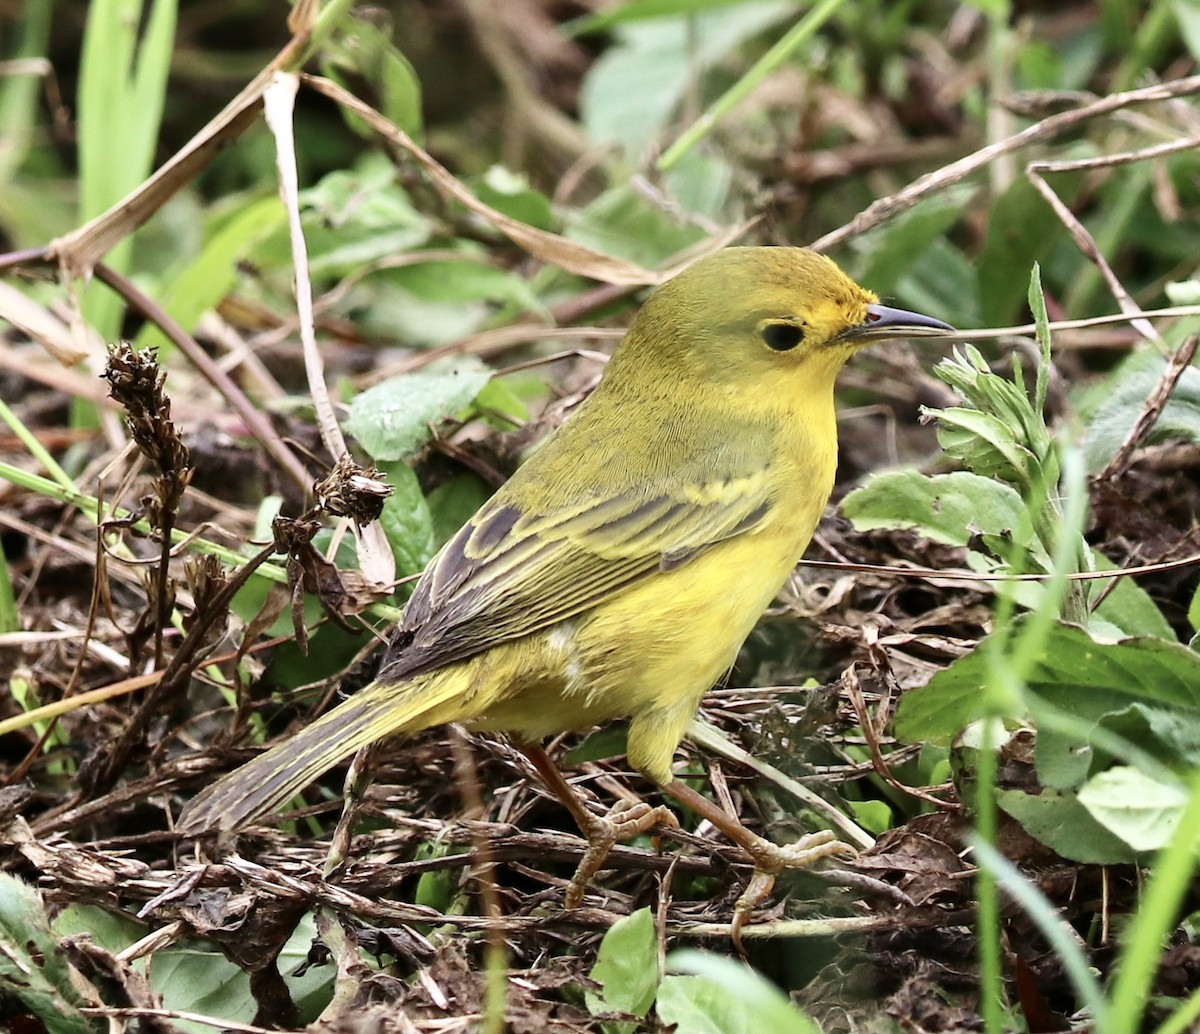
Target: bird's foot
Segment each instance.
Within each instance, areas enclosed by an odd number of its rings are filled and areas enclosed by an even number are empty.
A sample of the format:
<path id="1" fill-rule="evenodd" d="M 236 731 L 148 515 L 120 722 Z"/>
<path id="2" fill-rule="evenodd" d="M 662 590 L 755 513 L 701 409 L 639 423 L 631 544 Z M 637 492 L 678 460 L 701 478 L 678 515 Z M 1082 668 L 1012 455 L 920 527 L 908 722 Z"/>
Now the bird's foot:
<path id="1" fill-rule="evenodd" d="M 787 868 L 807 868 L 827 858 L 838 856 L 848 858 L 857 857 L 857 852 L 851 845 L 839 840 L 832 831 L 823 830 L 802 837 L 794 843 L 780 846 L 756 835 L 753 841 L 741 845 L 754 862 L 755 870 L 746 888 L 736 903 L 731 924 L 731 936 L 738 951 L 744 953 L 741 938 L 742 928 L 752 915 L 755 908 L 771 894 L 777 874 Z"/>
<path id="2" fill-rule="evenodd" d="M 592 878 L 603 864 L 614 845 L 648 831 L 657 826 L 679 827 L 679 821 L 667 807 L 661 805 L 653 807 L 642 801 L 631 801 L 622 799 L 617 802 L 603 818 L 587 813 L 588 819 L 583 829 L 588 846 L 567 888 L 564 907 L 573 908 L 580 904 Z"/>

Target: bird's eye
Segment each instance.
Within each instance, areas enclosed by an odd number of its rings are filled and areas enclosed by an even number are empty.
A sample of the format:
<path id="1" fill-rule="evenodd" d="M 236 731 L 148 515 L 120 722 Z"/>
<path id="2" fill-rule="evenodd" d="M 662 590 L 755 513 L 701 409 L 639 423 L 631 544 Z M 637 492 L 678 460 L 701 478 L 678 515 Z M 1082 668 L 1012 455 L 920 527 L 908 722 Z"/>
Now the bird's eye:
<path id="1" fill-rule="evenodd" d="M 760 333 L 765 344 L 771 349 L 778 352 L 790 351 L 804 340 L 804 331 L 802 327 L 789 323 L 767 323 L 761 329 Z"/>

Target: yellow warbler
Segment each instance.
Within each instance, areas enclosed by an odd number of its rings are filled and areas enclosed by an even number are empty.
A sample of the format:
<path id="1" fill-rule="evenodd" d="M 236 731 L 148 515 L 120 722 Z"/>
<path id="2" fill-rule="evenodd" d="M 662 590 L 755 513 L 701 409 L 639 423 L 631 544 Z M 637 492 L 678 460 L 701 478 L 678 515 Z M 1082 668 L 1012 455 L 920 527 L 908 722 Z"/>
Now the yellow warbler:
<path id="1" fill-rule="evenodd" d="M 733 664 L 737 651 L 806 548 L 833 486 L 837 447 L 833 391 L 836 373 L 857 348 L 883 338 L 940 334 L 952 329 L 938 320 L 881 305 L 826 258 L 802 248 L 747 247 L 710 254 L 652 293 L 636 317 L 593 394 L 440 551 L 418 582 L 373 683 L 306 728 L 199 793 L 180 818 L 179 830 L 232 829 L 279 807 L 336 762 L 384 736 L 454 721 L 511 734 L 579 822 L 590 848 L 568 891 L 567 905 L 577 903 L 614 840 L 674 819 L 666 808 L 620 807 L 605 820 L 588 811 L 538 745 L 547 735 L 629 717 L 628 758 L 635 769 L 713 823 L 751 856 L 769 888 L 770 874 L 847 848 L 824 831 L 781 849 L 672 776 L 672 756 L 703 695 Z"/>

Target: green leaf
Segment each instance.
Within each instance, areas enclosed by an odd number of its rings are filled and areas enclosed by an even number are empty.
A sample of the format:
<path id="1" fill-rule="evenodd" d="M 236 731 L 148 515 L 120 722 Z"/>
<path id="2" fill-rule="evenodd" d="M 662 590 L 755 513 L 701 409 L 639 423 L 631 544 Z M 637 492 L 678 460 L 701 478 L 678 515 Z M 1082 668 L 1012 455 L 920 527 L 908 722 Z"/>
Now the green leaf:
<path id="1" fill-rule="evenodd" d="M 241 276 L 237 262 L 268 234 L 285 224 L 285 211 L 278 196 L 248 202 L 233 218 L 228 220 L 187 266 L 167 278 L 164 293 L 158 302 L 186 330 L 193 331 L 203 314 L 217 305 L 230 291 Z M 148 322 L 135 340 L 136 348 L 169 346 L 168 340 L 157 326 Z"/>
<path id="2" fill-rule="evenodd" d="M 379 270 L 361 284 L 356 294 L 357 302 L 365 308 L 360 322 L 368 332 L 404 341 L 406 346 L 439 344 L 476 332 L 493 316 L 499 303 L 511 316 L 520 311 L 533 311 L 542 316 L 545 308 L 526 280 L 507 270 L 490 265 L 482 254 L 463 249 L 461 257 L 431 261 L 423 260 Z"/>
<path id="3" fill-rule="evenodd" d="M 1056 708 L 1094 718 L 1138 702 L 1155 703 L 1200 716 L 1200 655 L 1181 645 L 1150 637 L 1129 638 L 1116 643 L 1100 643 L 1076 626 L 1058 623 L 1048 633 L 1041 656 L 1030 668 L 1027 687 Z M 936 674 L 928 684 L 903 696 L 895 720 L 896 735 L 904 741 L 949 744 L 962 729 L 983 717 L 982 688 L 990 678 L 988 641 Z"/>
<path id="4" fill-rule="evenodd" d="M 29 1011 L 34 1014 L 51 1034 L 89 1034 L 91 1024 L 79 1013 L 80 999 L 73 986 L 70 968 L 49 926 L 41 897 L 33 887 L 6 873 L 0 873 L 0 986 L 10 995 L 20 1000 Z"/>
<path id="5" fill-rule="evenodd" d="M 164 1008 L 197 1013 L 223 1020 L 249 1022 L 255 1016 L 256 1004 L 250 989 L 249 976 L 217 949 L 198 941 L 183 941 L 153 953 L 148 959 L 148 974 L 152 989 L 161 996 Z M 178 1020 L 178 1025 L 192 1034 L 202 1034 L 202 1025 Z"/>
<path id="6" fill-rule="evenodd" d="M 34 75 L 6 75 L 0 81 L 0 138 L 5 141 L 5 149 L 0 154 L 0 182 L 6 193 L 13 184 L 14 176 L 29 156 L 35 133 L 42 94 L 41 84 Z M 51 31 L 55 22 L 52 2 L 22 7 L 20 21 L 15 23 L 6 38 L 5 57 L 10 61 L 37 59 L 48 53 Z M 39 178 L 37 185 L 45 190 L 46 182 Z M 0 223 L 8 222 L 1 216 Z M 28 246 L 17 243 L 16 247 Z"/>
<path id="7" fill-rule="evenodd" d="M 858 824 L 872 834 L 881 835 L 896 823 L 891 807 L 881 800 L 867 800 L 865 801 L 846 801 L 854 817 Z"/>
<path id="8" fill-rule="evenodd" d="M 1015 485 L 1026 499 L 1035 486 L 1057 484 L 1059 470 L 1052 440 L 1041 415 L 1031 403 L 1015 369 L 1013 380 L 992 373 L 981 353 L 968 344 L 936 367 L 934 373 L 964 399 L 965 407 L 925 411 L 939 421 L 939 438 L 945 450 L 977 473 L 1001 478 Z"/>
<path id="9" fill-rule="evenodd" d="M 795 13 L 793 4 L 760 0 L 682 17 L 660 18 L 619 27 L 617 44 L 607 47 L 585 75 L 580 94 L 581 121 L 589 139 L 598 147 L 617 141 L 629 158 L 636 159 L 667 128 L 670 119 L 697 76 L 749 38 Z"/>
<path id="10" fill-rule="evenodd" d="M 431 233 L 431 223 L 413 205 L 407 194 L 397 182 L 395 168 L 378 154 L 358 162 L 355 167 L 330 173 L 300 195 L 304 218 L 304 231 L 310 257 L 310 270 L 314 276 L 337 278 L 362 271 L 363 267 L 395 256 L 427 243 Z"/>
<path id="11" fill-rule="evenodd" d="M 658 265 L 705 236 L 703 230 L 684 222 L 650 202 L 630 184 L 607 190 L 585 207 L 565 215 L 567 236 L 581 244 L 647 267 Z"/>
<path id="12" fill-rule="evenodd" d="M 1048 380 L 1052 362 L 1051 350 L 1052 344 L 1048 311 L 1042 286 L 1040 265 L 1035 262 L 1031 272 L 1027 297 L 1029 306 L 1034 318 L 1036 335 L 1038 342 L 1040 360 L 1037 365 L 1033 408 L 1035 417 L 1044 421 L 1045 404 L 1048 387 Z"/>
<path id="13" fill-rule="evenodd" d="M 455 534 L 492 494 L 490 486 L 475 473 L 465 472 L 434 488 L 425 499 L 432 515 L 434 543 L 438 548 Z"/>
<path id="14" fill-rule="evenodd" d="M 462 258 L 426 261 L 386 271 L 383 276 L 417 297 L 434 302 L 463 302 L 478 301 L 511 303 L 523 310 L 542 311 L 542 306 L 527 281 L 511 272 L 492 265 L 484 258 L 465 253 Z"/>
<path id="15" fill-rule="evenodd" d="M 443 868 L 424 872 L 419 876 L 412 900 L 416 904 L 445 913 L 453 907 L 456 888 L 459 882 L 459 871 L 455 869 Z M 415 861 L 423 861 L 445 857 L 451 854 L 454 849 L 449 844 L 438 841 L 428 841 L 420 844 L 415 853 Z"/>
<path id="16" fill-rule="evenodd" d="M 1079 802 L 1097 822 L 1137 851 L 1154 851 L 1166 846 L 1178 832 L 1180 819 L 1188 800 L 1187 792 L 1181 785 L 1163 783 L 1130 766 L 1115 766 L 1094 777 L 1078 791 Z"/>
<path id="17" fill-rule="evenodd" d="M 1081 701 L 1072 713 L 1078 724 L 1073 729 L 1056 723 L 1039 731 L 1035 752 L 1038 779 L 1043 786 L 1059 789 L 1077 791 L 1091 775 L 1104 769 L 1115 760 L 1124 761 L 1124 755 L 1116 756 L 1109 747 L 1114 737 L 1141 754 L 1148 764 L 1159 763 L 1160 771 L 1189 770 L 1200 764 L 1200 723 L 1194 713 L 1145 703 L 1122 704 L 1101 693 L 1095 700 Z"/>
<path id="18" fill-rule="evenodd" d="M 1193 769 L 1200 765 L 1200 722 L 1187 713 L 1151 705 L 1138 703 L 1121 712 L 1106 715 L 1100 723 L 1106 728 L 1145 749 L 1167 764 L 1179 769 Z"/>
<path id="19" fill-rule="evenodd" d="M 1046 262 L 1052 247 L 1061 237 L 1062 229 L 1045 200 L 1025 177 L 1017 177 L 1003 194 L 990 205 L 988 227 L 983 253 L 978 259 L 978 268 L 988 272 L 978 280 L 980 314 L 985 326 L 1005 326 L 1017 320 L 1026 301 L 1030 267 L 1037 261 Z M 1054 177 L 1055 190 L 1069 200 L 1080 178 L 1078 174 L 1061 174 Z"/>
<path id="20" fill-rule="evenodd" d="M 602 940 L 595 965 L 589 975 L 602 986 L 599 994 L 585 990 L 585 999 L 589 1011 L 594 1016 L 610 1012 L 619 1012 L 639 1017 L 645 1016 L 654 1001 L 659 982 L 658 944 L 653 915 L 649 908 L 642 908 L 614 923 Z"/>
<path id="21" fill-rule="evenodd" d="M 77 145 L 80 174 L 80 216 L 85 220 L 97 217 L 128 194 L 149 174 L 157 145 L 174 42 L 177 13 L 177 0 L 94 0 L 87 6 L 87 19 L 79 70 L 77 126 Z M 84 313 L 105 339 L 115 338 L 118 334 L 123 303 L 117 293 L 93 287 L 87 293 Z M 134 239 L 126 237 L 105 255 L 106 264 L 119 272 L 128 272 Z"/>
<path id="22" fill-rule="evenodd" d="M 53 934 L 60 939 L 84 933 L 88 934 L 94 942 L 115 956 L 145 935 L 145 928 L 130 917 L 93 905 L 69 905 L 55 916 L 52 925 Z"/>
<path id="23" fill-rule="evenodd" d="M 1012 536 L 1019 527 L 1024 515 L 1024 505 L 1019 494 L 1009 486 L 990 478 L 967 472 L 957 472 L 930 477 L 915 471 L 892 471 L 870 477 L 864 486 L 849 493 L 841 504 L 842 512 L 860 532 L 879 529 L 911 529 L 934 541 L 949 545 L 967 546 L 975 535 Z"/>
<path id="24" fill-rule="evenodd" d="M 619 25 L 637 21 L 684 15 L 692 15 L 705 10 L 742 4 L 746 0 L 628 0 L 624 3 L 616 4 L 609 8 L 568 22 L 561 27 L 568 35 L 575 36 L 604 31 Z"/>
<path id="25" fill-rule="evenodd" d="M 1104 401 L 1093 414 L 1087 429 L 1084 449 L 1089 471 L 1094 473 L 1102 469 L 1124 440 L 1144 409 L 1146 398 L 1158 383 L 1167 361 L 1156 353 L 1142 352 L 1123 364 L 1110 380 Z M 1151 444 L 1170 438 L 1180 438 L 1192 442 L 1200 441 L 1200 370 L 1190 367 L 1185 369 L 1146 441 Z"/>
<path id="26" fill-rule="evenodd" d="M 404 577 L 421 572 L 436 551 L 433 517 L 414 472 L 402 461 L 380 466 L 395 491 L 385 501 L 379 520 L 395 557 L 398 577 Z"/>
<path id="27" fill-rule="evenodd" d="M 551 230 L 555 222 L 550 201 L 543 193 L 531 187 L 525 175 L 495 164 L 470 188 L 477 198 L 492 208 L 526 224 L 540 229 Z"/>
<path id="28" fill-rule="evenodd" d="M 1200 4 L 1193 0 L 1172 0 L 1171 6 L 1177 20 L 1181 36 L 1187 48 L 1194 60 L 1200 60 Z"/>
<path id="29" fill-rule="evenodd" d="M 473 407 L 481 413 L 507 429 L 512 429 L 525 423 L 529 417 L 528 407 L 505 379 L 493 378 L 480 391 L 474 400 Z"/>
<path id="30" fill-rule="evenodd" d="M 352 92 L 362 93 L 362 84 L 354 79 L 365 79 L 371 88 L 373 106 L 392 122 L 411 136 L 419 139 L 422 131 L 421 92 L 420 80 L 411 64 L 392 42 L 392 26 L 379 24 L 378 8 L 374 8 L 372 19 L 352 12 L 340 20 L 338 33 L 326 41 L 321 51 L 321 66 L 324 74 Z M 377 133 L 355 114 L 342 110 L 347 124 L 362 136 L 374 140 Z"/>
<path id="31" fill-rule="evenodd" d="M 967 0 L 967 5 L 976 9 L 994 19 L 1006 19 L 1011 9 L 1010 0 Z"/>
<path id="32" fill-rule="evenodd" d="M 706 150 L 694 149 L 685 154 L 664 176 L 665 185 L 670 198 L 686 212 L 721 223 L 724 216 L 729 193 L 735 178 L 734 166 L 724 157 Z"/>
<path id="33" fill-rule="evenodd" d="M 1172 627 L 1148 593 L 1132 577 L 1117 579 L 1116 584 L 1095 609 L 1094 616 L 1110 623 L 1126 636 L 1148 635 L 1174 642 L 1177 638 Z M 1118 567 L 1104 555 L 1089 549 L 1092 564 L 1096 571 L 1115 571 Z"/>
<path id="34" fill-rule="evenodd" d="M 394 461 L 411 455 L 432 436 L 431 426 L 457 414 L 470 404 L 491 377 L 491 371 L 474 357 L 461 357 L 432 364 L 423 371 L 390 379 L 359 394 L 351 401 L 344 427 L 375 461 Z"/>
<path id="35" fill-rule="evenodd" d="M 312 1025 L 332 999 L 337 968 L 332 962 L 324 965 L 307 965 L 310 948 L 317 935 L 315 918 L 310 912 L 302 918 L 281 951 L 278 960 L 279 971 L 287 984 L 300 1015 L 300 1022 Z"/>
<path id="36" fill-rule="evenodd" d="M 978 326 L 981 322 L 975 299 L 975 285 L 978 278 L 977 258 L 966 253 L 944 237 L 934 237 L 922 251 L 913 256 L 908 272 L 897 284 L 895 294 L 904 301 L 904 306 L 919 312 L 931 312 L 957 326 Z"/>
<path id="37" fill-rule="evenodd" d="M 1200 280 L 1194 278 L 1184 281 L 1176 281 L 1165 283 L 1164 291 L 1172 305 L 1180 306 L 1200 304 Z M 1197 18 L 1200 19 L 1200 3 L 1196 3 Z"/>
<path id="38" fill-rule="evenodd" d="M 668 956 L 670 970 L 687 972 L 692 976 L 665 976 L 658 994 L 657 1013 L 663 1024 L 675 1026 L 676 1034 L 820 1034 L 819 1028 L 807 1017 L 773 984 L 745 965 L 728 958 L 695 951 L 677 951 Z"/>
<path id="39" fill-rule="evenodd" d="M 926 198 L 908 212 L 886 223 L 857 241 L 854 247 L 865 259 L 855 278 L 883 296 L 895 294 L 907 277 L 911 275 L 915 258 L 921 255 L 957 221 L 978 188 L 969 184 L 958 184 L 947 191 Z"/>
<path id="40" fill-rule="evenodd" d="M 615 757 L 626 754 L 628 747 L 628 726 L 624 723 L 618 722 L 602 726 L 588 734 L 564 755 L 564 764 L 572 768 L 590 762 Z"/>
<path id="41" fill-rule="evenodd" d="M 1065 79 L 1062 56 L 1050 41 L 1023 39 L 1014 56 L 1019 90 L 1062 89 Z"/>
<path id="42" fill-rule="evenodd" d="M 1023 489 L 1032 483 L 1036 473 L 1036 458 L 1020 440 L 1011 425 L 994 415 L 976 410 L 957 407 L 936 411 L 938 440 L 946 454 L 976 473 L 989 478 L 998 478 Z"/>
<path id="43" fill-rule="evenodd" d="M 198 941 L 184 941 L 154 952 L 149 958 L 149 977 L 152 989 L 161 996 L 164 1008 L 199 1013 L 219 1019 L 245 1023 L 252 1022 L 257 1009 L 247 974 L 220 952 Z M 307 958 L 309 948 L 316 933 L 313 917 L 306 914 L 281 950 L 278 960 L 279 972 L 287 984 L 304 1023 L 312 1022 L 331 999 L 336 967 L 332 965 L 308 967 L 301 976 L 294 973 Z M 177 1020 L 175 1025 L 194 1034 L 212 1034 L 213 1026 Z"/>
<path id="44" fill-rule="evenodd" d="M 1003 789 L 996 792 L 997 804 L 1017 821 L 1034 838 L 1068 860 L 1086 864 L 1117 864 L 1134 860 L 1134 853 L 1125 842 L 1107 830 L 1089 814 L 1073 792 L 1044 789 L 1038 794 Z"/>

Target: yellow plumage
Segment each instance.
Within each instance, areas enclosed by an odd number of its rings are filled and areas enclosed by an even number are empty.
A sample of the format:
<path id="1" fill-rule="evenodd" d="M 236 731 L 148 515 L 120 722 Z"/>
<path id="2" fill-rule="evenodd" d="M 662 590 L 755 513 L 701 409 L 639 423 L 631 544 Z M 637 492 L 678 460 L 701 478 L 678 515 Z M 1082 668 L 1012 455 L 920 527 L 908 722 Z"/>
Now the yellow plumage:
<path id="1" fill-rule="evenodd" d="M 671 790 L 673 753 L 704 692 L 731 666 L 739 647 L 801 556 L 829 497 L 836 465 L 835 376 L 850 354 L 873 339 L 950 330 L 938 321 L 885 307 L 823 257 L 799 248 L 733 248 L 708 256 L 654 292 L 639 312 L 595 392 L 436 556 L 418 583 L 375 682 L 299 733 L 201 792 L 180 819 L 184 831 L 238 826 L 285 803 L 296 791 L 350 753 L 386 735 L 460 720 L 534 742 L 563 730 L 629 717 L 629 762 L 650 779 Z"/>

